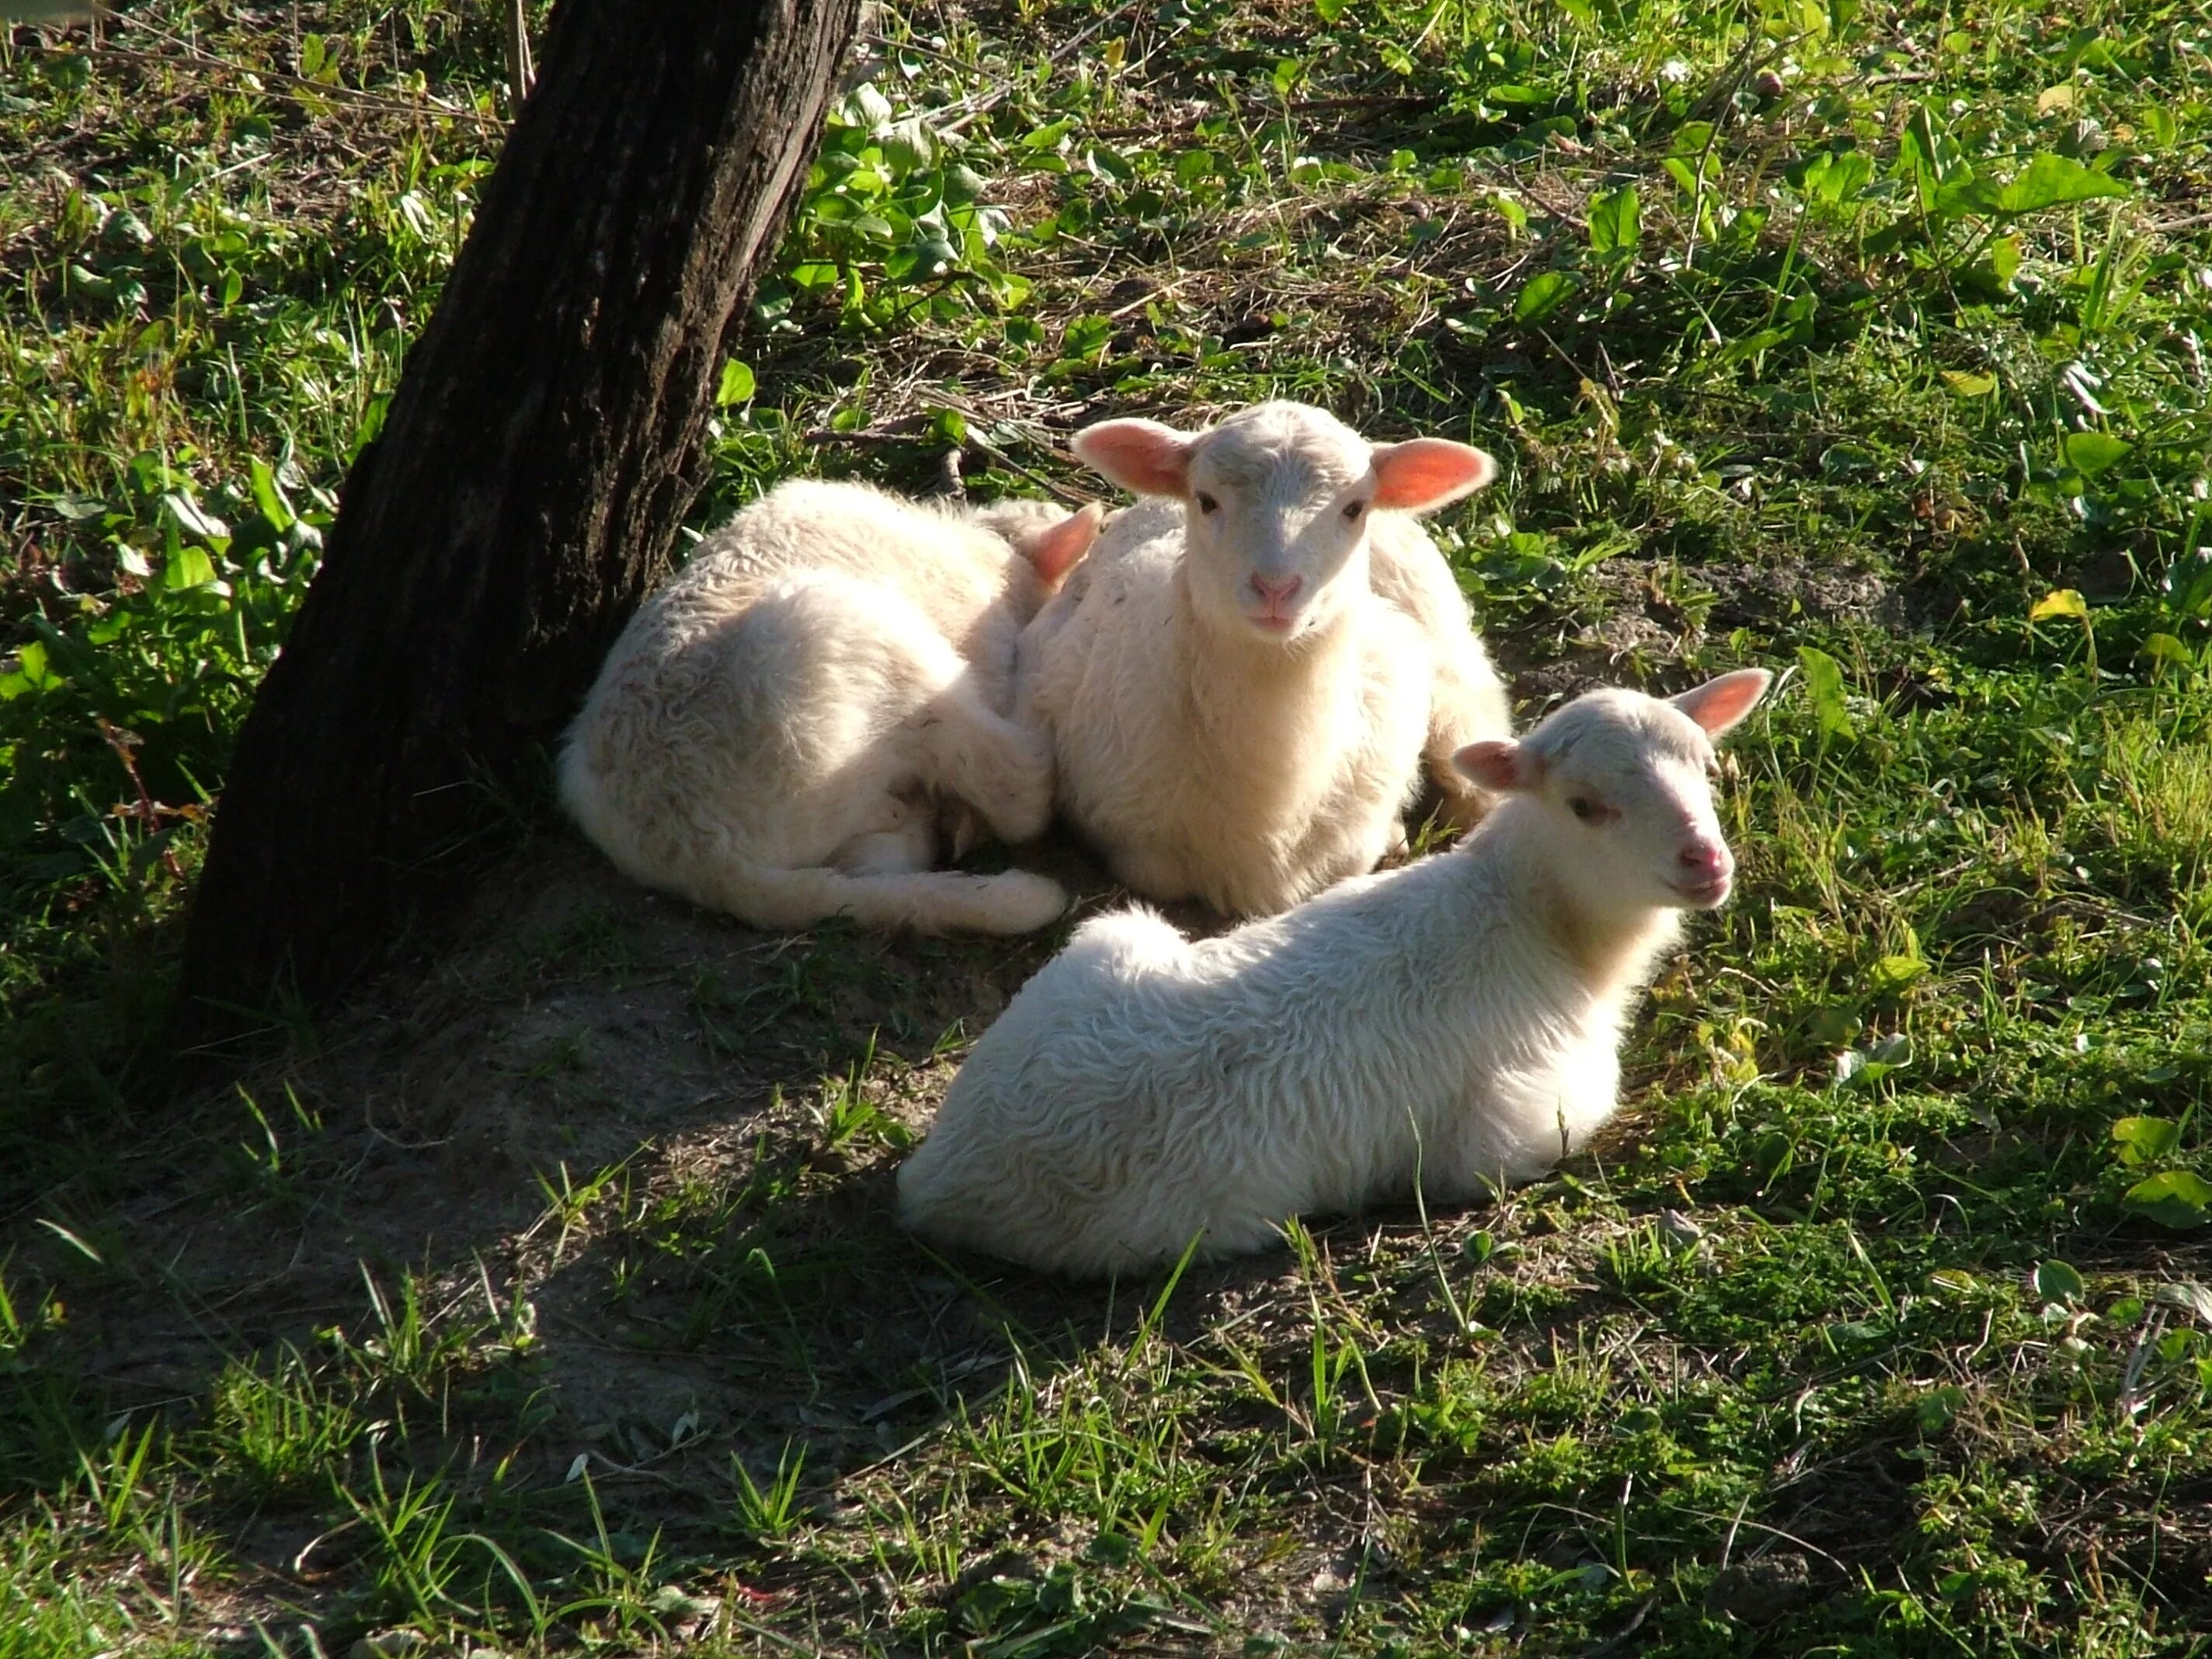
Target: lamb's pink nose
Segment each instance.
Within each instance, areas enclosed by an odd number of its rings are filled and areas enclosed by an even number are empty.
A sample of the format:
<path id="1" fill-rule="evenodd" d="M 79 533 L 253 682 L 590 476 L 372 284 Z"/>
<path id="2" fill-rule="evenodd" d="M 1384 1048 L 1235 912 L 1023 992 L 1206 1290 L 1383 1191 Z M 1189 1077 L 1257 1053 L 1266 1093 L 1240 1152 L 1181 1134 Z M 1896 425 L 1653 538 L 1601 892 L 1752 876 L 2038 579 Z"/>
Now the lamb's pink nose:
<path id="1" fill-rule="evenodd" d="M 1732 873 L 1733 858 L 1727 847 L 1721 842 L 1699 841 L 1685 846 L 1680 853 L 1680 861 L 1686 872 L 1701 880 L 1712 881 L 1727 878 Z"/>
<path id="2" fill-rule="evenodd" d="M 1303 585 L 1303 577 L 1296 574 L 1271 580 L 1255 573 L 1249 577 L 1249 586 L 1271 613 L 1280 613 L 1284 607 L 1300 590 Z"/>

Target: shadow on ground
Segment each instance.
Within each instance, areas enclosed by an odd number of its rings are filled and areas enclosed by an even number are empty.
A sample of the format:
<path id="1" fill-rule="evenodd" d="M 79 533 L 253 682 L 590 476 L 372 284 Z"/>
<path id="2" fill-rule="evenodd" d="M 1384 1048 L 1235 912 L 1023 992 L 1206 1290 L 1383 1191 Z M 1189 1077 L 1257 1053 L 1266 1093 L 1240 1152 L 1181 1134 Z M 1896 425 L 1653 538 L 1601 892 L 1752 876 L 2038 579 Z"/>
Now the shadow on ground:
<path id="1" fill-rule="evenodd" d="M 52 1277 L 69 1311 L 49 1360 L 112 1423 L 165 1419 L 191 1433 L 227 1367 L 345 1352 L 389 1383 L 408 1463 L 456 1477 L 463 1491 L 547 1492 L 587 1472 L 612 1517 L 682 1535 L 727 1520 L 734 1455 L 766 1480 L 792 1445 L 804 1445 L 810 1489 L 893 1452 L 993 1393 L 1014 1360 L 1045 1369 L 1131 1332 L 1157 1287 L 1067 1286 L 974 1259 L 938 1259 L 896 1227 L 891 1179 L 901 1150 L 924 1130 L 954 1066 L 945 1052 L 976 1035 L 1066 935 L 985 941 L 872 936 L 839 927 L 772 938 L 636 889 L 573 836 L 550 833 L 483 883 L 453 948 L 428 970 L 378 986 L 301 1045 L 184 1113 L 173 1146 L 129 1149 L 131 1196 L 105 1208 L 46 1207 L 82 1248 L 32 1224 L 18 1230 L 23 1264 Z M 273 1574 L 272 1595 L 305 1607 L 345 1555 L 321 1516 L 278 1507 L 240 1515 L 230 1547 Z M 1170 1334 L 1194 1334 L 1253 1287 L 1296 1275 L 1284 1252 L 1188 1276 L 1168 1316 Z M 1078 915 L 1110 899 L 1111 885 L 1078 851 L 1048 848 L 1038 862 L 1085 896 Z"/>

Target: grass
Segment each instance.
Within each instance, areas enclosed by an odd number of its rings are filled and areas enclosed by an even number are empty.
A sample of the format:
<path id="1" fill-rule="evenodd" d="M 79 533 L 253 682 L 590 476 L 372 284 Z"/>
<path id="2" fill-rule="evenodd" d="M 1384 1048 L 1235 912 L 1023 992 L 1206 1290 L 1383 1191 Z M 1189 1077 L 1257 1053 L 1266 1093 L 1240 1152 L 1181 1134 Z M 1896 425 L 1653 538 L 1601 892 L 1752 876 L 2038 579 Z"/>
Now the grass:
<path id="1" fill-rule="evenodd" d="M 148 1047 L 230 738 L 313 567 L 338 483 L 434 297 L 507 114 L 493 15 L 328 0 L 291 15 L 159 0 L 89 39 L 15 30 L 1 64 L 0 556 L 0 1656 L 129 1652 L 810 1650 L 1042 1656 L 1096 1650 L 2182 1655 L 2212 1626 L 2212 1307 L 2204 1240 L 2212 1060 L 2212 675 L 2206 337 L 2212 334 L 2212 32 L 2189 6 L 1589 0 L 889 8 L 721 398 L 708 521 L 788 470 L 928 484 L 953 447 L 978 491 L 1082 488 L 1060 446 L 1083 419 L 1309 397 L 1383 436 L 1467 436 L 1500 456 L 1501 483 L 1437 527 L 1528 708 L 1594 679 L 1662 685 L 1754 660 L 1790 676 L 1735 745 L 1727 812 L 1743 890 L 1661 980 L 1629 1043 L 1627 1127 L 1597 1155 L 1474 1211 L 1310 1218 L 1272 1257 L 1090 1291 L 921 1254 L 888 1220 L 885 1182 L 966 1040 L 1036 958 L 957 942 L 758 941 L 612 895 L 520 917 L 410 994 L 311 1024 L 238 1095 L 166 1101 Z M 549 835 L 512 877 L 535 902 L 567 878 Z"/>

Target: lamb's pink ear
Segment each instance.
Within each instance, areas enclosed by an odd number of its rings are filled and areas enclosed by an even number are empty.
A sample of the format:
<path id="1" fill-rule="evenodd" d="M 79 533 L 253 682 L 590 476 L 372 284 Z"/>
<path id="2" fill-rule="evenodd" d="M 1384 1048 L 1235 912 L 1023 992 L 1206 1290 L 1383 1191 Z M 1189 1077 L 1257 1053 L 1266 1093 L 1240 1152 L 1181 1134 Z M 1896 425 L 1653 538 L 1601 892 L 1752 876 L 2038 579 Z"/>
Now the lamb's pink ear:
<path id="1" fill-rule="evenodd" d="M 1452 762 L 1463 775 L 1482 787 L 1498 793 L 1513 793 L 1531 790 L 1540 785 L 1545 771 L 1542 757 L 1525 744 L 1510 739 L 1486 739 L 1467 744 L 1455 752 Z"/>
<path id="2" fill-rule="evenodd" d="M 1488 485 L 1497 473 L 1496 463 L 1486 453 L 1466 445 L 1435 438 L 1419 438 L 1399 443 L 1373 446 L 1370 459 L 1379 485 L 1374 503 L 1376 507 L 1419 513 L 1438 507 Z"/>
<path id="3" fill-rule="evenodd" d="M 1711 737 L 1717 737 L 1741 721 L 1756 706 L 1771 685 L 1772 676 L 1767 670 L 1754 668 L 1731 672 L 1669 699 L 1672 704 L 1698 724 Z"/>
<path id="4" fill-rule="evenodd" d="M 1071 446 L 1077 458 L 1115 483 L 1139 495 L 1181 496 L 1188 493 L 1190 458 L 1196 438 L 1152 421 L 1134 418 L 1109 421 L 1092 425 L 1076 434 Z"/>
<path id="5" fill-rule="evenodd" d="M 1066 519 L 1024 539 L 1018 549 L 1048 586 L 1056 586 L 1095 543 L 1103 516 L 1103 507 L 1093 501 Z"/>

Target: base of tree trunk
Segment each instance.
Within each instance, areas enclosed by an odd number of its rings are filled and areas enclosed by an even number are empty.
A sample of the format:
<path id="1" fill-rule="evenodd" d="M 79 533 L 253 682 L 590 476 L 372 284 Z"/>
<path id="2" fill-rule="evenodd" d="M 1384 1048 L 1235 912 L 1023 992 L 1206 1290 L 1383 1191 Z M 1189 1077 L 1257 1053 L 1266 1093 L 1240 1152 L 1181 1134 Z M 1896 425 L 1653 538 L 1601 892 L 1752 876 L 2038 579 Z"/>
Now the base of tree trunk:
<path id="1" fill-rule="evenodd" d="M 662 571 L 702 479 L 698 460 L 719 362 L 803 185 L 859 0 L 559 0 L 536 88 L 519 116 L 433 319 L 410 355 L 382 432 L 351 468 L 324 563 L 240 734 L 189 927 L 173 1036 L 197 1051 L 268 1026 L 277 1003 L 318 1002 L 378 962 L 410 926 L 444 911 L 476 856 L 534 806 L 542 744 L 558 734 L 628 612 Z"/>

